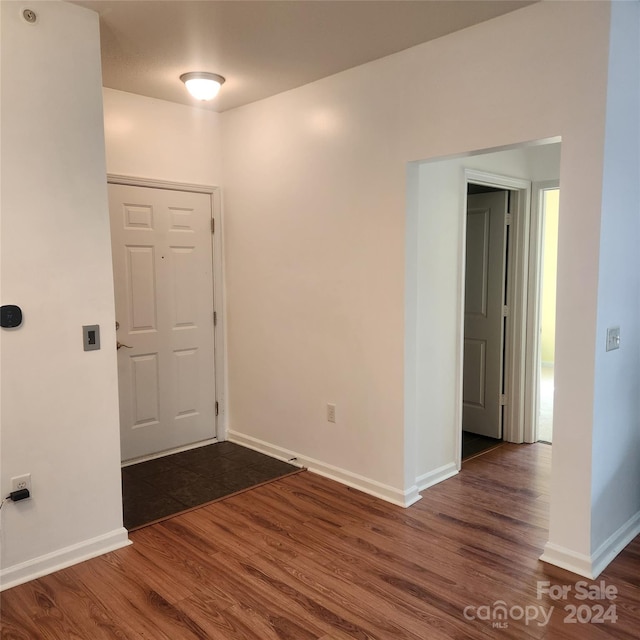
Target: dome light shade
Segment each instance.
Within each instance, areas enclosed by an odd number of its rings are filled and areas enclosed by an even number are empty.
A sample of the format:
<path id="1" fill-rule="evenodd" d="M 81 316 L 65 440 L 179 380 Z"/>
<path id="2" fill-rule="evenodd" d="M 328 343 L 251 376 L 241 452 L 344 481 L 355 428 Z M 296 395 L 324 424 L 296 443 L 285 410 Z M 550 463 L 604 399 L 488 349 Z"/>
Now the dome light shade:
<path id="1" fill-rule="evenodd" d="M 196 99 L 205 101 L 213 99 L 218 93 L 222 84 L 225 82 L 225 78 L 217 74 L 206 72 L 190 72 L 181 75 L 180 80 L 184 82 L 190 94 Z"/>

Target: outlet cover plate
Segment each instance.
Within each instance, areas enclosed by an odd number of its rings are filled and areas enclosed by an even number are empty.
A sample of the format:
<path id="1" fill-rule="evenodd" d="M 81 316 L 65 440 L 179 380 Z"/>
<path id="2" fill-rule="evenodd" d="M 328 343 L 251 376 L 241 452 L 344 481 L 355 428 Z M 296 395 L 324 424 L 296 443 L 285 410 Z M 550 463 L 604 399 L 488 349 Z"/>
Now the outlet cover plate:
<path id="1" fill-rule="evenodd" d="M 11 491 L 17 491 L 23 489 L 28 489 L 31 494 L 31 474 L 25 474 L 11 478 Z"/>
<path id="2" fill-rule="evenodd" d="M 611 351 L 620 348 L 620 327 L 611 327 L 607 329 L 606 351 Z"/>

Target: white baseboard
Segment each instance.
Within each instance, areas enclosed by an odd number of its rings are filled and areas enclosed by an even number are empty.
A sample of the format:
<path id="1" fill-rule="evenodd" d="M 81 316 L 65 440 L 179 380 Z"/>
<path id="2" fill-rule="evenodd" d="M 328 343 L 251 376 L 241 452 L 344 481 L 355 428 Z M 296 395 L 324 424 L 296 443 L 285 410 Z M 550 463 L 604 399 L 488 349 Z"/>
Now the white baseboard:
<path id="1" fill-rule="evenodd" d="M 283 448 L 229 429 L 227 435 L 228 440 L 235 443 L 271 456 L 308 470 L 399 506 L 408 507 L 418 501 L 421 497 L 417 485 L 403 491 L 368 478 Z"/>
<path id="2" fill-rule="evenodd" d="M 458 474 L 458 469 L 455 463 L 451 462 L 416 478 L 416 484 L 420 492 L 430 487 Z"/>
<path id="3" fill-rule="evenodd" d="M 640 512 L 638 512 L 624 524 L 606 540 L 604 541 L 592 555 L 592 566 L 593 578 L 597 578 L 600 574 L 613 560 L 636 536 L 640 534 Z"/>
<path id="4" fill-rule="evenodd" d="M 545 562 L 555 565 L 591 579 L 596 579 L 614 559 L 640 532 L 640 512 L 638 512 L 601 544 L 596 551 L 589 556 L 573 552 L 552 543 L 547 543 L 543 554 L 540 559 Z"/>
<path id="5" fill-rule="evenodd" d="M 127 530 L 123 527 L 97 537 L 63 548 L 59 550 L 7 568 L 0 571 L 0 591 L 2 591 L 95 557 L 114 550 L 130 545 Z"/>
<path id="6" fill-rule="evenodd" d="M 577 553 L 573 551 L 550 542 L 546 543 L 543 553 L 539 560 L 567 570 L 584 577 L 589 578 L 594 578 L 591 574 L 591 558 L 586 555 Z"/>

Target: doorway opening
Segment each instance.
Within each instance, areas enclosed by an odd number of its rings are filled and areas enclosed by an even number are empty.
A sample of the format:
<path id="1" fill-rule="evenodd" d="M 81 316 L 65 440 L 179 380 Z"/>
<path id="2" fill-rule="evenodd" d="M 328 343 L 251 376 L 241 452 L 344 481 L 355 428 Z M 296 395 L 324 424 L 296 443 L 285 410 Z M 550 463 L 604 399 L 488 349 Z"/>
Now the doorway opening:
<path id="1" fill-rule="evenodd" d="M 509 192 L 511 219 L 509 234 L 509 268 L 505 286 L 510 303 L 504 347 L 504 384 L 506 404 L 502 410 L 502 439 L 511 443 L 535 442 L 534 383 L 537 336 L 533 334 L 537 316 L 534 307 L 537 292 L 530 244 L 537 235 L 531 201 L 532 185 L 560 178 L 560 140 L 556 138 L 456 156 L 413 162 L 407 166 L 406 271 L 405 288 L 405 446 L 407 465 L 406 482 L 408 501 L 417 493 L 456 474 L 462 466 L 463 385 L 466 234 L 468 185 L 473 184 Z"/>
<path id="2" fill-rule="evenodd" d="M 181 184 L 109 174 L 108 185 L 115 295 L 120 416 L 121 456 L 123 467 L 210 444 L 224 438 L 224 352 L 222 320 L 221 236 L 215 233 L 215 222 L 220 216 L 218 188 Z"/>
<path id="3" fill-rule="evenodd" d="M 465 170 L 465 208 L 463 240 L 464 248 L 462 336 L 462 367 L 460 461 L 500 445 L 502 441 L 523 442 L 523 417 L 526 368 L 523 355 L 527 329 L 526 320 L 526 249 L 530 212 L 531 182 L 472 170 Z"/>
<path id="4" fill-rule="evenodd" d="M 559 187 L 555 182 L 552 186 L 540 186 L 536 193 L 541 225 L 540 246 L 539 289 L 538 298 L 540 303 L 538 323 L 540 336 L 537 363 L 538 385 L 536 417 L 537 415 L 537 427 L 536 440 L 551 444 L 553 437 L 553 417 L 555 342 L 556 290 L 557 266 L 557 253 L 559 210 Z"/>

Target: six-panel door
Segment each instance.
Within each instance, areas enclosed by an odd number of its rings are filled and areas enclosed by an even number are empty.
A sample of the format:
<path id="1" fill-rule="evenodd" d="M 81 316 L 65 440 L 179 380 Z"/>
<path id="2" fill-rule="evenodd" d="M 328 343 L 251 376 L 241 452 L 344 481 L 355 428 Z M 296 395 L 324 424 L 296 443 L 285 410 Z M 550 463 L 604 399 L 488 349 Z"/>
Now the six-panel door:
<path id="1" fill-rule="evenodd" d="M 110 184 L 109 192 L 118 342 L 118 364 L 122 460 L 128 460 L 212 438 L 215 434 L 215 396 L 212 245 L 211 236 L 211 197 L 207 194 Z"/>
<path id="2" fill-rule="evenodd" d="M 500 400 L 502 391 L 503 367 L 503 317 L 505 282 L 505 221 L 508 205 L 508 195 L 505 191 L 468 196 L 466 247 L 463 384 L 463 430 L 495 438 L 502 438 L 502 409 Z"/>

